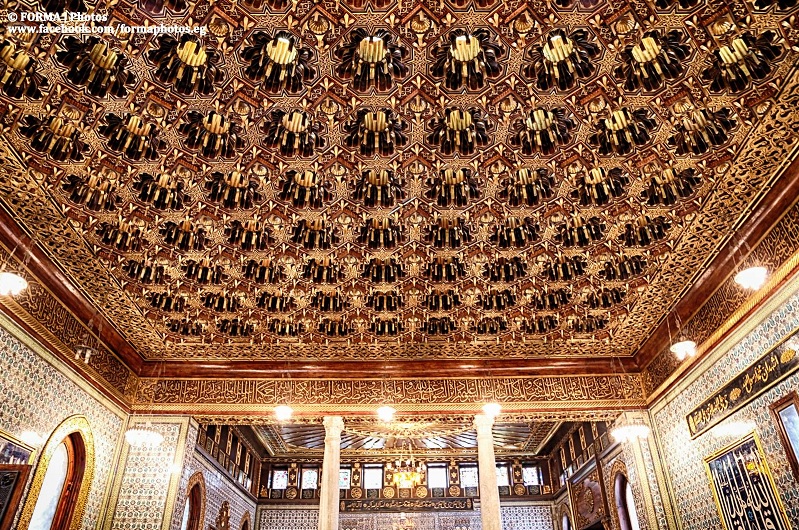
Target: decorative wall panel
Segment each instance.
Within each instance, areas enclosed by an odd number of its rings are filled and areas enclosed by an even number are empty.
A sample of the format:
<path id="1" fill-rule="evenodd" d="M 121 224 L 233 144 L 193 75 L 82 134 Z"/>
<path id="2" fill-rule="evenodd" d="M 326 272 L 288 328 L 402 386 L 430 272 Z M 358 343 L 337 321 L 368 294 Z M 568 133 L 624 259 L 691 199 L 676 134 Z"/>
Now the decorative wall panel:
<path id="1" fill-rule="evenodd" d="M 178 481 L 173 478 L 182 455 L 188 423 L 188 419 L 144 418 L 137 416 L 132 416 L 129 424 L 142 426 L 150 421 L 153 428 L 163 435 L 164 441 L 156 448 L 145 447 L 137 448 L 126 444 L 116 476 L 119 486 L 114 503 L 115 508 L 110 528 L 114 530 L 136 530 L 169 529 L 165 526 L 165 517 L 171 515 Z"/>
<path id="2" fill-rule="evenodd" d="M 341 530 L 382 530 L 394 528 L 393 523 L 399 524 L 412 522 L 414 530 L 481 530 L 480 510 L 467 513 L 461 512 L 452 512 L 369 514 L 341 514 L 339 526 Z M 503 530 L 553 530 L 551 510 L 550 505 L 515 505 L 502 507 Z M 318 511 L 313 510 L 272 509 L 262 506 L 259 511 L 260 530 L 317 530 Z"/>
<path id="3" fill-rule="evenodd" d="M 663 451 L 661 456 L 673 488 L 677 511 L 686 530 L 718 527 L 720 523 L 702 460 L 735 440 L 742 428 L 756 431 L 761 439 L 767 462 L 772 472 L 789 520 L 793 526 L 799 525 L 799 489 L 794 479 L 772 417 L 769 413 L 768 405 L 799 386 L 799 375 L 794 374 L 727 418 L 708 432 L 691 441 L 685 417 L 688 412 L 700 404 L 715 390 L 799 327 L 799 294 L 794 294 L 732 348 L 673 399 L 655 404 L 653 408 L 654 425 Z"/>
<path id="4" fill-rule="evenodd" d="M 18 340 L 5 329 L 0 326 L 0 371 L 2 378 L 0 389 L 0 429 L 17 434 L 30 429 L 46 439 L 56 426 L 69 416 L 80 414 L 88 419 L 94 440 L 95 460 L 95 469 L 82 526 L 85 530 L 94 530 L 102 516 L 106 490 L 115 470 L 115 450 L 124 425 L 123 413 L 98 400 L 94 391 L 87 393 L 82 384 L 77 384 L 43 359 L 39 354 Z"/>

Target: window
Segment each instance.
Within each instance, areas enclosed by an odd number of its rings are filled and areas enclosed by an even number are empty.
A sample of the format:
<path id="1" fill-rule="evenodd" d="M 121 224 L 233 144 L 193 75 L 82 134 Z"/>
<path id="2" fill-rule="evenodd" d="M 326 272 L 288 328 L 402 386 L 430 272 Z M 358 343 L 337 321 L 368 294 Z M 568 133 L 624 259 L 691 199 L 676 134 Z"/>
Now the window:
<path id="1" fill-rule="evenodd" d="M 367 490 L 372 489 L 381 489 L 383 485 L 383 470 L 382 466 L 365 466 L 363 480 L 364 486 Z"/>
<path id="2" fill-rule="evenodd" d="M 799 399 L 795 391 L 791 393 L 770 406 L 771 411 L 776 421 L 782 444 L 795 477 L 799 480 Z"/>
<path id="3" fill-rule="evenodd" d="M 272 482 L 271 489 L 280 490 L 285 490 L 288 485 L 288 471 L 284 469 L 280 470 L 277 469 L 272 471 Z"/>
<path id="4" fill-rule="evenodd" d="M 446 465 L 437 464 L 427 465 L 427 472 L 428 488 L 447 488 L 448 482 L 448 470 Z"/>
<path id="5" fill-rule="evenodd" d="M 50 530 L 58 504 L 62 493 L 66 479 L 69 465 L 67 448 L 65 443 L 61 443 L 53 454 L 46 472 L 43 483 L 31 520 L 29 528 L 33 530 Z"/>
<path id="6" fill-rule="evenodd" d="M 349 489 L 351 484 L 351 469 L 347 468 L 341 468 L 339 474 L 339 489 Z"/>
<path id="7" fill-rule="evenodd" d="M 200 511 L 202 503 L 202 487 L 198 484 L 194 484 L 188 494 L 181 526 L 181 530 L 199 530 L 200 516 Z"/>
<path id="8" fill-rule="evenodd" d="M 562 530 L 571 530 L 571 524 L 568 515 L 564 514 L 562 521 Z"/>
<path id="9" fill-rule="evenodd" d="M 478 470 L 476 466 L 460 466 L 460 476 L 461 486 L 465 488 L 472 487 L 478 487 Z"/>
<path id="10" fill-rule="evenodd" d="M 525 465 L 523 468 L 523 482 L 525 486 L 536 486 L 543 485 L 543 480 L 541 467 L 536 465 Z"/>
<path id="11" fill-rule="evenodd" d="M 78 432 L 73 432 L 65 438 L 55 449 L 47 466 L 28 527 L 31 530 L 46 530 L 68 528 L 77 504 L 85 469 L 86 457 L 86 449 L 81 436 Z"/>
<path id="12" fill-rule="evenodd" d="M 316 468 L 312 469 L 303 469 L 302 473 L 301 484 L 301 489 L 306 490 L 313 490 L 317 489 L 318 479 L 318 472 Z"/>
<path id="13" fill-rule="evenodd" d="M 616 504 L 620 525 L 622 530 L 640 530 L 638 518 L 631 487 L 626 477 L 623 473 L 617 473 L 614 482 L 614 491 L 616 500 Z"/>
<path id="14" fill-rule="evenodd" d="M 509 486 L 510 484 L 509 479 L 508 468 L 506 464 L 498 464 L 496 467 L 496 473 L 497 485 L 498 487 Z"/>

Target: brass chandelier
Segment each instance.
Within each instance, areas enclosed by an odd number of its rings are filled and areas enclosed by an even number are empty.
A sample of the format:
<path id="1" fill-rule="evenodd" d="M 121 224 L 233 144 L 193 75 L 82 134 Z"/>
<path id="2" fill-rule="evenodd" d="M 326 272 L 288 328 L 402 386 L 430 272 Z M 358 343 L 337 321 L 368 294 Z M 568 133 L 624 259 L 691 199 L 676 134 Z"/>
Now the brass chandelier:
<path id="1" fill-rule="evenodd" d="M 398 488 L 409 489 L 421 485 L 423 481 L 424 468 L 422 463 L 417 463 L 413 454 L 412 449 L 409 443 L 405 442 L 401 447 L 399 455 L 395 461 L 387 463 L 387 470 L 392 473 L 392 483 Z"/>

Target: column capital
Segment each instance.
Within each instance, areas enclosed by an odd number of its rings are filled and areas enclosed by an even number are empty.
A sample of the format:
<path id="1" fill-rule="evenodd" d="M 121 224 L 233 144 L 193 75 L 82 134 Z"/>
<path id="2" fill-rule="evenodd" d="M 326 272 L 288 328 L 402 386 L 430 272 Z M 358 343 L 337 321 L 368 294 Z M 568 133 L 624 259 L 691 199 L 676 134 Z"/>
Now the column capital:
<path id="1" fill-rule="evenodd" d="M 491 434 L 494 423 L 494 417 L 483 414 L 476 414 L 473 423 L 477 431 L 477 435 L 486 434 Z"/>
<path id="2" fill-rule="evenodd" d="M 323 423 L 327 436 L 339 436 L 344 428 L 344 422 L 342 416 L 324 416 Z"/>

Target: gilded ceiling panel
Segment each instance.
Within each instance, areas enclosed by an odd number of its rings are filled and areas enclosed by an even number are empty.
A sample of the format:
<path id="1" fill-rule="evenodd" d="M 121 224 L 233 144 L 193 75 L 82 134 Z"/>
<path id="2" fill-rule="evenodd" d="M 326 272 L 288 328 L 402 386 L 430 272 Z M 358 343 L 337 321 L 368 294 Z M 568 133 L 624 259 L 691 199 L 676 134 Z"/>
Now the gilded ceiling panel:
<path id="1" fill-rule="evenodd" d="M 144 357 L 185 359 L 413 359 L 632 354 L 764 191 L 775 185 L 799 138 L 796 2 L 596 1 L 438 0 L 417 2 L 260 0 L 105 2 L 50 0 L 43 5 L 18 2 L 10 11 L 82 11 L 106 16 L 105 26 L 179 25 L 204 28 L 205 35 L 125 32 L 88 35 L 21 33 L 22 22 L 6 26 L 0 49 L 0 145 L 7 160 L 0 186 L 1 201 Z"/>

